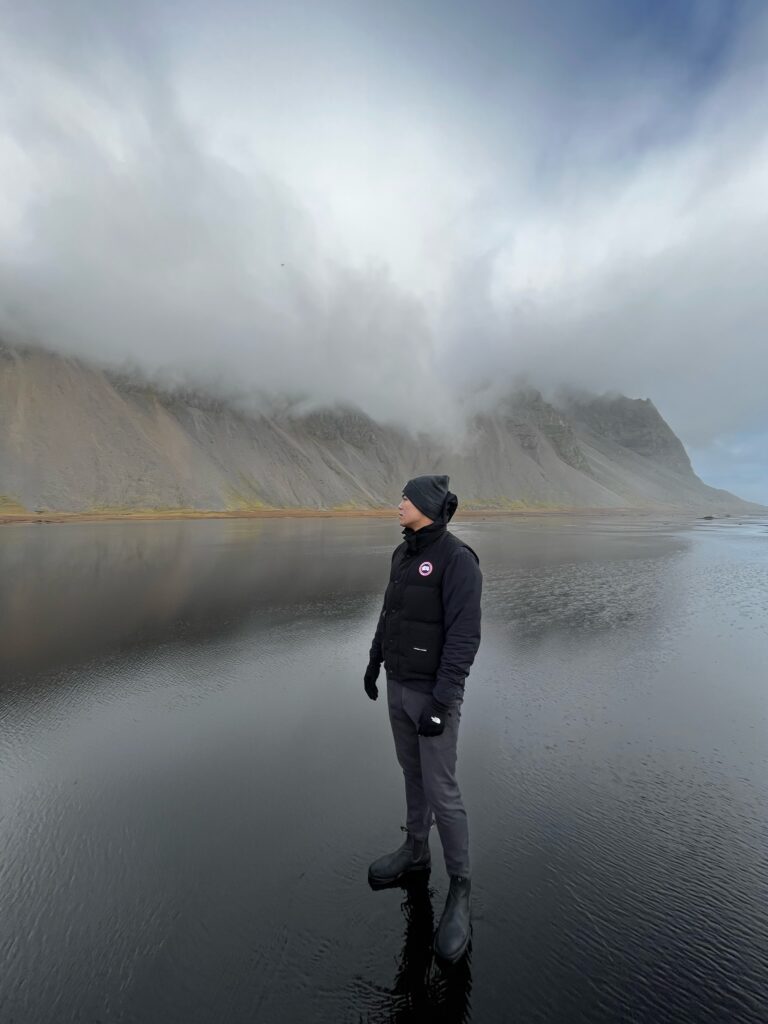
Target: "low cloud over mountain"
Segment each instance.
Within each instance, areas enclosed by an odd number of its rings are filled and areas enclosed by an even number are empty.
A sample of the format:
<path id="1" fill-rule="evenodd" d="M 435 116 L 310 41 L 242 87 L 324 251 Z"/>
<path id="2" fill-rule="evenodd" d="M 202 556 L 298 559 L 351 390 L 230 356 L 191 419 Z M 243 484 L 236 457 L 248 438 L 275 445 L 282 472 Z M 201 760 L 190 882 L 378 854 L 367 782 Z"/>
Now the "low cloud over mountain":
<path id="1" fill-rule="evenodd" d="M 274 507 L 357 508 L 395 507 L 406 479 L 423 473 L 448 472 L 462 509 L 573 508 L 698 510 L 703 512 L 748 511 L 751 506 L 729 493 L 706 486 L 694 473 L 683 446 L 650 401 L 614 396 L 567 395 L 556 408 L 533 389 L 512 392 L 485 413 L 471 413 L 450 438 L 377 423 L 359 407 L 340 406 L 299 414 L 276 403 L 271 414 L 250 414 L 219 398 L 184 391 L 164 392 L 139 379 L 113 375 L 73 359 L 5 346 L 0 351 L 0 511 L 47 510 L 68 511 L 160 509 L 245 510 Z"/>
<path id="2" fill-rule="evenodd" d="M 483 0 L 471 7 L 450 2 L 367 4 L 223 0 L 218 5 L 140 0 L 131 4 L 42 2 L 6 6 L 0 32 L 0 330 L 7 336 L 118 367 L 136 367 L 170 387 L 184 382 L 220 395 L 238 392 L 259 410 L 258 396 L 288 395 L 316 408 L 357 402 L 379 422 L 451 434 L 456 418 L 502 399 L 513 382 L 537 387 L 550 399 L 562 385 L 651 396 L 700 466 L 768 501 L 768 465 L 754 441 L 767 433 L 765 324 L 768 320 L 768 129 L 763 107 L 768 11 L 756 0 L 639 4 L 590 0 L 554 5 Z"/>

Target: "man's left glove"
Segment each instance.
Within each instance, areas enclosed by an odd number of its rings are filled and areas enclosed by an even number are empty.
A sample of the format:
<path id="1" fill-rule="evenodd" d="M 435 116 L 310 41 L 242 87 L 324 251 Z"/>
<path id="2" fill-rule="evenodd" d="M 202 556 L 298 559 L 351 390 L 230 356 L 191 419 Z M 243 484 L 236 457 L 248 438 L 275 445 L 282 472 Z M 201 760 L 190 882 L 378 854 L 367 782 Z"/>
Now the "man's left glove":
<path id="1" fill-rule="evenodd" d="M 449 706 L 443 704 L 433 698 L 430 704 L 423 711 L 419 721 L 418 734 L 427 737 L 431 737 L 441 735 L 444 729 L 447 715 L 449 710 Z"/>

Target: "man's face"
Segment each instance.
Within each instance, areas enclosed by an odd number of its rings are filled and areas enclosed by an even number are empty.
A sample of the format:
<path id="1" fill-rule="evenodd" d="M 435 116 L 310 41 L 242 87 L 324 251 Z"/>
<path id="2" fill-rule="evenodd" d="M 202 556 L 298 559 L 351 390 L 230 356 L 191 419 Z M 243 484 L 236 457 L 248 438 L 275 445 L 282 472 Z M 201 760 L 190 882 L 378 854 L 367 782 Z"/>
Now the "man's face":
<path id="1" fill-rule="evenodd" d="M 409 527 L 412 529 L 417 529 L 432 522 L 403 494 L 398 508 L 400 525 L 403 527 Z"/>

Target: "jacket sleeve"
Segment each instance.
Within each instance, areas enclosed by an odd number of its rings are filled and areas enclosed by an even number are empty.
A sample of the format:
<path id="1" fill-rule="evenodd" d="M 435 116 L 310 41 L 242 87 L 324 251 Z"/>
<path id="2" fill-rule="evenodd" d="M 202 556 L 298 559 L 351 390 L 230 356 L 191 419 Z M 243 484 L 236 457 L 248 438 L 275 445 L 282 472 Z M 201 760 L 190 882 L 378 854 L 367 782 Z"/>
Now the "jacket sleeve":
<path id="1" fill-rule="evenodd" d="M 370 650 L 369 655 L 369 661 L 377 665 L 381 664 L 383 660 L 382 641 L 383 632 L 384 614 L 386 603 L 386 591 L 379 617 L 377 626 Z M 396 547 L 391 558 L 391 564 L 394 560 L 394 557 L 398 549 Z"/>
<path id="2" fill-rule="evenodd" d="M 369 654 L 369 661 L 379 666 L 383 660 L 382 641 L 384 614 L 386 600 L 386 596 L 379 616 L 378 623 Z"/>
<path id="3" fill-rule="evenodd" d="M 482 574 L 475 556 L 470 550 L 462 546 L 447 566 L 443 577 L 442 594 L 444 622 L 444 638 L 441 660 L 433 693 L 434 698 L 444 704 L 450 705 L 463 696 L 465 679 L 473 662 L 480 644 L 481 632 L 481 612 Z"/>

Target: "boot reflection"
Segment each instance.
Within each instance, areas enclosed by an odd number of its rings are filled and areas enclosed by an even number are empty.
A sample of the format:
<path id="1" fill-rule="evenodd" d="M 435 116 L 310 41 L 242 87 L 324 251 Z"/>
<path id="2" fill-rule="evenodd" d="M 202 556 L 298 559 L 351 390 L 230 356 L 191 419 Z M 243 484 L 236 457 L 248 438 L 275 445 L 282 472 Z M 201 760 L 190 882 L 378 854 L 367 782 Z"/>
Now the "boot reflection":
<path id="1" fill-rule="evenodd" d="M 432 939 L 434 928 L 434 918 L 429 886 L 425 876 L 412 878 L 404 888 L 406 897 L 400 906 L 406 921 L 406 927 L 403 948 L 393 988 L 393 995 L 405 997 L 406 1007 L 413 1003 L 423 1003 L 428 997 L 428 978 L 432 961 Z"/>
<path id="2" fill-rule="evenodd" d="M 407 921 L 402 953 L 392 992 L 394 1004 L 388 1019 L 400 1024 L 437 1021 L 461 1024 L 469 1020 L 469 996 L 471 989 L 471 938 L 466 953 L 457 964 L 450 966 L 434 960 L 433 939 L 435 924 L 432 903 L 432 891 L 425 876 L 416 876 L 404 885 L 405 899 L 400 906 Z"/>

